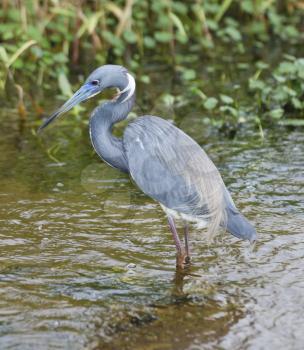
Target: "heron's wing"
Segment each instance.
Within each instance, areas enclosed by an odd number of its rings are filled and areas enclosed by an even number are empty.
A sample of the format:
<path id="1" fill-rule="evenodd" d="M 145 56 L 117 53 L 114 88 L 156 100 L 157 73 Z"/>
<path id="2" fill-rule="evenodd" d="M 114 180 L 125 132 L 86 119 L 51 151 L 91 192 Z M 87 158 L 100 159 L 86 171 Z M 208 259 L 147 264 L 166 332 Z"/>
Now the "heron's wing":
<path id="1" fill-rule="evenodd" d="M 152 116 L 144 116 L 137 119 L 128 126 L 125 131 L 123 141 L 131 176 L 142 191 L 168 208 L 208 220 L 211 233 L 215 232 L 225 221 L 225 186 L 217 169 L 207 155 L 195 141 L 182 131 L 164 119 Z"/>

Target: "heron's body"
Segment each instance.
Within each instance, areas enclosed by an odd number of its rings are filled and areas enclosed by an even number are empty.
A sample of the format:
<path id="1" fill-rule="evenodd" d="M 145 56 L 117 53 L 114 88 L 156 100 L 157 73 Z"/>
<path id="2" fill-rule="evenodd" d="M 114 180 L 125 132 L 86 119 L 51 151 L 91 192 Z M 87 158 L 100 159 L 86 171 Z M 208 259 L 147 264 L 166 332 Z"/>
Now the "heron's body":
<path id="1" fill-rule="evenodd" d="M 98 155 L 109 165 L 129 174 L 137 185 L 144 193 L 160 203 L 168 216 L 169 224 L 174 237 L 178 253 L 184 257 L 190 255 L 186 246 L 186 253 L 182 254 L 182 247 L 177 234 L 174 219 L 178 217 L 185 221 L 192 221 L 209 227 L 209 233 L 215 233 L 220 227 L 225 228 L 234 235 L 243 239 L 254 240 L 256 235 L 253 227 L 237 210 L 229 193 L 222 180 L 218 170 L 200 146 L 191 138 L 181 130 L 168 121 L 155 116 L 145 116 L 139 117 L 127 126 L 121 139 L 112 135 L 112 129 L 114 124 L 126 118 L 134 103 L 135 97 L 135 81 L 122 66 L 103 66 L 91 74 L 87 81 L 92 95 L 96 94 L 92 82 L 100 81 L 100 85 L 108 78 L 106 87 L 116 87 L 121 91 L 116 99 L 105 103 L 95 109 L 90 119 L 90 135 L 93 146 Z M 56 113 L 44 124 L 46 125 L 60 114 Z M 70 106 L 69 101 L 58 112 L 64 111 Z M 80 90 L 74 95 L 78 98 L 79 94 L 89 94 Z"/>

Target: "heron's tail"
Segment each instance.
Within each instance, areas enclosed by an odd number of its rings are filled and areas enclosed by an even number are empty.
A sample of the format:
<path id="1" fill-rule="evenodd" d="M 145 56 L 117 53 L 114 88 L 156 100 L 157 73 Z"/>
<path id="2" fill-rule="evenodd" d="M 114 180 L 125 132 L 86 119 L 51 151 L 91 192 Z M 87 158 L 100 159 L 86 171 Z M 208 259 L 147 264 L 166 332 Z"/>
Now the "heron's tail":
<path id="1" fill-rule="evenodd" d="M 248 240 L 251 242 L 256 240 L 257 236 L 256 231 L 252 224 L 235 208 L 228 207 L 226 210 L 227 215 L 226 218 L 226 225 L 227 231 L 238 238 L 246 240 Z"/>

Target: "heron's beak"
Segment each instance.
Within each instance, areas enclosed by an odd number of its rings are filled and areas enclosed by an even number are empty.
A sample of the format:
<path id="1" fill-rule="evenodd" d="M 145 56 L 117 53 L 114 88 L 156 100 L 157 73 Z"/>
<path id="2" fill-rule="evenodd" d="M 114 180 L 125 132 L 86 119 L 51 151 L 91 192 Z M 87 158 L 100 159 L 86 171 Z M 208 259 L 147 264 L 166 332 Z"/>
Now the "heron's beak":
<path id="1" fill-rule="evenodd" d="M 59 116 L 68 111 L 81 102 L 82 102 L 92 97 L 100 92 L 100 90 L 99 86 L 93 85 L 89 83 L 87 83 L 82 86 L 66 103 L 57 110 L 39 127 L 38 132 L 39 132 L 49 125 L 52 122 L 59 117 Z"/>

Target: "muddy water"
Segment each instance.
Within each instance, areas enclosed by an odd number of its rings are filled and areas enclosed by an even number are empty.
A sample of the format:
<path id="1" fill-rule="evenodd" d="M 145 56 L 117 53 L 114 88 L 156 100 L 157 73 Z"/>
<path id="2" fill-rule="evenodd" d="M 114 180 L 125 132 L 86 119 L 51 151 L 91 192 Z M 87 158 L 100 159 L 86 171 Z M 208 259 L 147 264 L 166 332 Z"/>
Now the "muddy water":
<path id="1" fill-rule="evenodd" d="M 184 119 L 179 120 L 180 126 L 201 142 L 219 168 L 238 206 L 257 227 L 259 239 L 255 249 L 225 233 L 209 245 L 201 232 L 191 231 L 191 245 L 193 265 L 186 274 L 176 273 L 174 245 L 168 231 L 165 218 L 160 208 L 131 184 L 127 177 L 101 163 L 90 147 L 86 126 L 81 128 L 58 125 L 41 138 L 37 138 L 28 128 L 21 132 L 13 110 L 2 110 L 0 137 L 0 186 L 1 190 L 0 237 L 0 349 L 266 349 L 302 349 L 304 328 L 304 213 L 304 190 L 304 130 L 266 132 L 263 143 L 257 133 L 245 131 L 232 140 L 204 136 L 199 127 L 199 117 L 191 116 L 191 123 Z"/>

